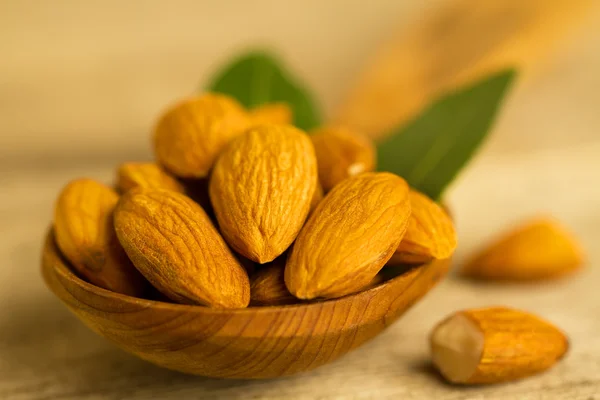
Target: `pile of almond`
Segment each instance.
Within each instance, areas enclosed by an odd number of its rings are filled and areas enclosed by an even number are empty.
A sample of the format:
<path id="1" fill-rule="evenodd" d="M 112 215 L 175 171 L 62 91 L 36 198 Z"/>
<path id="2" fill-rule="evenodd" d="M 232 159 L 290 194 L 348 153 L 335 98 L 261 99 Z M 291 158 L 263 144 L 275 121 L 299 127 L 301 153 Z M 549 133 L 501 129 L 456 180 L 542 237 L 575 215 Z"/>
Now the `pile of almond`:
<path id="1" fill-rule="evenodd" d="M 243 308 L 249 305 L 266 306 L 335 298 L 358 292 L 381 282 L 380 270 L 391 264 L 417 264 L 450 257 L 456 246 L 456 235 L 451 218 L 439 205 L 423 194 L 411 189 L 402 177 L 386 172 L 376 172 L 375 148 L 368 138 L 340 127 L 326 126 L 308 134 L 292 126 L 292 113 L 286 105 L 274 104 L 248 111 L 231 97 L 208 93 L 176 103 L 158 120 L 153 137 L 156 163 L 126 163 L 118 167 L 115 188 L 89 179 L 73 180 L 62 190 L 55 208 L 54 229 L 57 246 L 79 276 L 97 286 L 124 294 L 220 308 Z"/>

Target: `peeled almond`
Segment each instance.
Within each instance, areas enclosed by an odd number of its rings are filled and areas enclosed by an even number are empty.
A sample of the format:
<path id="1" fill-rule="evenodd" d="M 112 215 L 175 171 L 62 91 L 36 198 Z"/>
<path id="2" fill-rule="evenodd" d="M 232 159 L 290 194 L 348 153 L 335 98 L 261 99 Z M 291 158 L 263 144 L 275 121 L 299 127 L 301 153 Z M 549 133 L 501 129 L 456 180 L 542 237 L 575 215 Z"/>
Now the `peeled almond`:
<path id="1" fill-rule="evenodd" d="M 580 268 L 584 261 L 583 251 L 573 236 L 554 219 L 546 218 L 531 221 L 515 230 L 508 233 L 490 245 L 466 264 L 462 271 L 463 275 L 473 278 L 490 280 L 527 281 L 539 280 L 558 277 L 572 272 Z"/>
<path id="2" fill-rule="evenodd" d="M 460 384 L 488 384 L 516 380 L 544 371 L 556 363 L 568 351 L 568 340 L 560 330 L 551 324 L 531 314 L 502 307 L 495 307 L 462 311 L 452 315 L 437 325 L 430 336 L 430 345 L 434 364 L 447 381 Z"/>
<path id="3" fill-rule="evenodd" d="M 387 265 L 408 264 L 419 264 L 428 262 L 434 259 L 447 259 L 452 255 L 457 245 L 457 238 L 453 223 L 450 217 L 442 207 L 425 195 L 412 189 L 409 195 L 412 211 L 408 228 L 399 246 Z"/>

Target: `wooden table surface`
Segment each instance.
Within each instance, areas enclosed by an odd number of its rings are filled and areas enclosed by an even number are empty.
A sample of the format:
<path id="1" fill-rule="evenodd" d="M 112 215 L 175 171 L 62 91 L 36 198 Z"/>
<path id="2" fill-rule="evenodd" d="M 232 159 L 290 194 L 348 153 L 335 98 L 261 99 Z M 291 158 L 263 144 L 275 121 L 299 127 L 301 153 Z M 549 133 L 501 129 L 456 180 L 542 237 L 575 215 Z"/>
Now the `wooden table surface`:
<path id="1" fill-rule="evenodd" d="M 40 250 L 43 236 L 50 220 L 53 200 L 60 187 L 74 176 L 88 176 L 111 181 L 115 159 L 104 159 L 60 165 L 45 169 L 22 167 L 0 175 L 0 258 L 3 262 L 0 272 L 0 302 L 3 306 L 0 315 L 0 399 L 177 399 L 181 398 L 258 399 L 337 399 L 383 398 L 422 399 L 600 399 L 600 322 L 598 318 L 600 270 L 600 223 L 599 202 L 600 140 L 569 148 L 518 155 L 488 156 L 477 161 L 453 188 L 448 198 L 456 215 L 460 236 L 460 250 L 456 258 L 457 263 L 487 238 L 525 216 L 541 211 L 551 212 L 573 228 L 589 252 L 589 264 L 585 270 L 570 279 L 545 284 L 514 286 L 477 285 L 450 276 L 382 335 L 334 363 L 303 375 L 271 381 L 229 381 L 188 376 L 155 367 L 123 352 L 87 329 L 46 289 L 39 275 Z M 499 304 L 513 306 L 534 312 L 554 322 L 568 333 L 572 346 L 566 358 L 547 373 L 518 382 L 492 387 L 462 388 L 445 385 L 430 368 L 426 337 L 434 323 L 449 313 L 462 308 Z"/>

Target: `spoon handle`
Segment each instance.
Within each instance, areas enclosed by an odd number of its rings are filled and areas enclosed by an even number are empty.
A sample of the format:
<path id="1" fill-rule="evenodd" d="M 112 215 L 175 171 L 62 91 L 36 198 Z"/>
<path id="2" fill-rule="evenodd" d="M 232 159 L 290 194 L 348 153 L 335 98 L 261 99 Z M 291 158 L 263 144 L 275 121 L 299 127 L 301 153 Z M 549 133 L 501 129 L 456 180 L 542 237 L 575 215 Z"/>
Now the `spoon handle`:
<path id="1" fill-rule="evenodd" d="M 387 132 L 411 119 L 429 103 L 443 92 L 459 86 L 503 67 L 516 66 L 520 71 L 520 80 L 531 73 L 551 51 L 559 41 L 586 16 L 593 5 L 592 0 L 573 0 L 568 2 L 561 0 L 447 0 L 440 6 L 431 8 L 413 23 L 403 27 L 387 42 L 382 44 L 365 67 L 346 97 L 334 114 L 334 121 L 363 132 L 376 139 L 384 137 Z"/>

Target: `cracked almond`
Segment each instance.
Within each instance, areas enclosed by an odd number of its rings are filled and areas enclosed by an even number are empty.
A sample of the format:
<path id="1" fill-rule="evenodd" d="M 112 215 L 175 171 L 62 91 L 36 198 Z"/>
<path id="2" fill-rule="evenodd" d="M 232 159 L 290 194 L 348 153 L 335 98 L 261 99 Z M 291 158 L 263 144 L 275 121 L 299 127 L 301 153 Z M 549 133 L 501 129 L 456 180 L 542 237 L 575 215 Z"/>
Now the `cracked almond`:
<path id="1" fill-rule="evenodd" d="M 430 344 L 434 365 L 448 381 L 461 384 L 490 384 L 520 379 L 546 370 L 555 364 L 568 350 L 568 340 L 564 334 L 553 325 L 531 314 L 502 307 L 495 307 L 463 311 L 453 314 L 435 327 L 430 337 Z"/>

